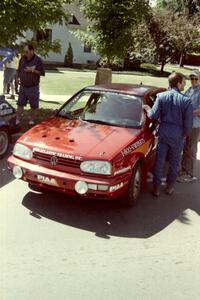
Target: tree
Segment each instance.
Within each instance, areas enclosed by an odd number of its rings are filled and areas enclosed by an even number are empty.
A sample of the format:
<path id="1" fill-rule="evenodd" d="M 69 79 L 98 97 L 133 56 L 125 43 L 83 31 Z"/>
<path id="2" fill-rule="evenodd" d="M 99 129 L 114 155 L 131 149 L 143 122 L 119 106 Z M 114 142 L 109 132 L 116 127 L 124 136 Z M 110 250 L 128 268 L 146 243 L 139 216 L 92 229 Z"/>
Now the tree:
<path id="1" fill-rule="evenodd" d="M 88 41 L 93 47 L 102 57 L 106 57 L 109 63 L 115 58 L 126 58 L 128 50 L 132 44 L 131 39 L 133 29 L 137 27 L 141 20 L 143 16 L 145 11 L 149 10 L 149 1 L 145 0 L 93 0 L 95 1 L 87 0 L 82 0 L 81 2 L 83 11 L 85 15 L 90 21 L 90 25 L 88 29 L 87 35 L 82 32 L 79 32 L 79 36 L 84 42 L 87 38 Z"/>
<path id="2" fill-rule="evenodd" d="M 175 13 L 180 12 L 189 15 L 187 16 L 192 16 L 198 13 L 200 13 L 200 0 L 159 0 L 157 1 L 157 5 L 159 8 L 163 8 L 174 12 Z"/>
<path id="3" fill-rule="evenodd" d="M 147 25 L 150 34 L 155 45 L 155 56 L 157 56 L 157 58 L 161 65 L 161 72 L 165 71 L 164 70 L 164 67 L 166 63 L 170 62 L 170 61 L 174 55 L 175 51 L 174 47 L 169 34 L 168 27 L 168 21 L 164 12 L 162 15 L 160 11 L 153 13 L 149 18 Z"/>
<path id="4" fill-rule="evenodd" d="M 24 33 L 29 29 L 34 32 L 38 30 L 43 30 L 48 24 L 61 23 L 68 20 L 68 16 L 66 11 L 64 8 L 65 3 L 70 2 L 67 0 L 23 0 L 19 1 L 13 0 L 0 0 L 0 47 L 16 47 L 16 40 L 20 37 L 24 38 Z M 48 43 L 43 42 L 39 43 L 41 49 L 45 54 L 45 49 L 49 52 L 49 48 L 53 50 L 59 50 L 59 45 L 57 40 L 54 44 Z"/>
<path id="5" fill-rule="evenodd" d="M 161 65 L 161 70 L 163 73 L 165 64 L 176 58 L 179 53 L 181 54 L 180 64 L 182 64 L 182 60 L 184 56 L 189 53 L 199 53 L 200 49 L 200 35 L 199 16 L 194 16 L 193 18 L 189 18 L 188 15 L 182 14 L 172 15 L 170 11 L 162 10 L 151 11 L 153 12 L 147 15 L 145 20 L 140 26 L 137 31 L 132 32 L 134 36 L 133 51 L 133 55 L 138 55 L 138 53 L 142 54 L 143 58 L 149 59 L 150 57 L 154 57 Z"/>
<path id="6" fill-rule="evenodd" d="M 200 21 L 199 17 L 188 18 L 188 16 L 183 14 L 182 15 L 176 16 L 169 23 L 169 33 L 168 33 L 176 51 L 176 53 L 180 53 L 180 63 L 179 61 L 180 66 L 183 66 L 183 58 L 188 54 L 195 53 L 199 53 L 200 51 Z"/>
<path id="7" fill-rule="evenodd" d="M 66 55 L 65 54 L 64 66 L 67 67 L 72 67 L 73 63 L 73 50 L 70 42 L 69 44 Z"/>

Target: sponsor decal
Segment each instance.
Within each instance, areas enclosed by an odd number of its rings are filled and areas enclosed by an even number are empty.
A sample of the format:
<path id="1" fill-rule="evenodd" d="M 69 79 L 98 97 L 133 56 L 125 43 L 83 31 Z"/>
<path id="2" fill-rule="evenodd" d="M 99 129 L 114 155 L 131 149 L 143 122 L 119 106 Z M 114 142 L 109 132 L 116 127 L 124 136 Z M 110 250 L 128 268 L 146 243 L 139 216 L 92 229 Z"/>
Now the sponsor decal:
<path id="1" fill-rule="evenodd" d="M 121 153 L 123 156 L 127 156 L 128 155 L 135 150 L 144 144 L 145 144 L 145 142 L 144 138 L 141 138 L 141 139 L 135 142 L 121 151 Z"/>
<path id="2" fill-rule="evenodd" d="M 124 184 L 122 181 L 121 183 L 114 186 L 111 186 L 110 188 L 110 192 L 114 192 L 120 189 L 124 186 Z"/>
<path id="3" fill-rule="evenodd" d="M 57 157 L 69 159 L 74 160 L 80 160 L 81 162 L 82 158 L 82 157 L 69 154 L 62 153 L 48 150 L 39 148 L 38 147 L 34 147 L 33 150 L 33 152 L 37 152 L 49 155 L 53 157 L 54 157 L 58 158 Z"/>
<path id="4" fill-rule="evenodd" d="M 114 175 L 118 175 L 126 172 L 131 169 L 131 166 L 128 166 L 128 167 L 121 169 L 117 170 L 114 174 Z"/>
<path id="5" fill-rule="evenodd" d="M 9 107 L 9 105 L 5 103 L 1 103 L 3 104 L 0 104 L 0 116 L 4 116 L 10 114 L 14 113 L 13 112 L 13 109 Z"/>
<path id="6" fill-rule="evenodd" d="M 37 175 L 37 179 L 39 182 L 47 184 L 47 185 L 58 186 L 58 185 L 55 179 L 54 178 L 50 178 L 47 176 L 41 175 Z"/>

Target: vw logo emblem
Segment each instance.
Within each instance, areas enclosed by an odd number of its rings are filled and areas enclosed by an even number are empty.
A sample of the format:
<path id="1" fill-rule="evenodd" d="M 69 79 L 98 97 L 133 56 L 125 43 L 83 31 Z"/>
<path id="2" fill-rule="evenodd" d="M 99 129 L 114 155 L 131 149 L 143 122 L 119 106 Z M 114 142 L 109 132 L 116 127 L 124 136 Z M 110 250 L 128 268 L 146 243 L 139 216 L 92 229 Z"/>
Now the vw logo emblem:
<path id="1" fill-rule="evenodd" d="M 58 158 L 56 156 L 52 156 L 50 160 L 50 162 L 52 166 L 56 166 L 58 163 Z"/>

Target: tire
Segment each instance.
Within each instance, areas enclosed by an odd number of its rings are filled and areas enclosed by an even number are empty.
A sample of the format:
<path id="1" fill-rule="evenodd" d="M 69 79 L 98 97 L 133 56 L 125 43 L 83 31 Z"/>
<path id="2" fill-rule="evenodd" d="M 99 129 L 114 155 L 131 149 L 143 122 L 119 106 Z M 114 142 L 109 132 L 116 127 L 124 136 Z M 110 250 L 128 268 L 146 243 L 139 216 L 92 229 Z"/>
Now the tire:
<path id="1" fill-rule="evenodd" d="M 8 130 L 4 129 L 6 128 L 1 128 L 0 131 L 0 159 L 4 157 L 7 152 L 9 147 L 10 137 Z"/>
<path id="2" fill-rule="evenodd" d="M 136 205 L 138 203 L 138 199 L 140 194 L 141 189 L 142 177 L 142 171 L 141 164 L 139 163 L 137 163 L 134 168 L 133 171 L 131 179 L 128 190 L 125 196 L 126 196 L 126 204 L 128 207 L 132 207 Z"/>

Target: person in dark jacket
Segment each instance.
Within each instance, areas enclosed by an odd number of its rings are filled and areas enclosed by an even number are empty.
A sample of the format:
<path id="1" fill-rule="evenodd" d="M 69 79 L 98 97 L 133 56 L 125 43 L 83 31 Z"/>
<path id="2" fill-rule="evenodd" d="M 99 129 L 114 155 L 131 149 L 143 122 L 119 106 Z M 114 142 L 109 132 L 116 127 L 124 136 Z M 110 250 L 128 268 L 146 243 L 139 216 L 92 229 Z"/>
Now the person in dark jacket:
<path id="1" fill-rule="evenodd" d="M 35 113 L 39 106 L 39 92 L 40 76 L 45 76 L 44 66 L 40 57 L 35 54 L 33 44 L 27 44 L 24 48 L 24 56 L 20 59 L 18 71 L 18 78 L 20 82 L 19 96 L 18 101 L 17 119 L 17 123 L 20 123 L 21 116 L 24 109 L 28 101 L 31 107 L 30 114 L 29 124 L 34 126 L 35 118 Z"/>
<path id="2" fill-rule="evenodd" d="M 158 120 L 160 124 L 158 132 L 158 141 L 156 157 L 154 169 L 153 190 L 153 196 L 160 196 L 160 188 L 164 167 L 167 157 L 169 161 L 169 168 L 167 178 L 167 185 L 166 192 L 169 196 L 173 193 L 176 180 L 178 174 L 185 137 L 191 132 L 193 123 L 193 110 L 190 98 L 180 92 L 184 90 L 185 84 L 185 76 L 179 73 L 174 72 L 168 77 L 170 89 L 168 91 L 158 94 L 156 101 L 152 108 L 144 104 L 144 108 L 147 112 L 148 117 L 153 120 Z"/>

